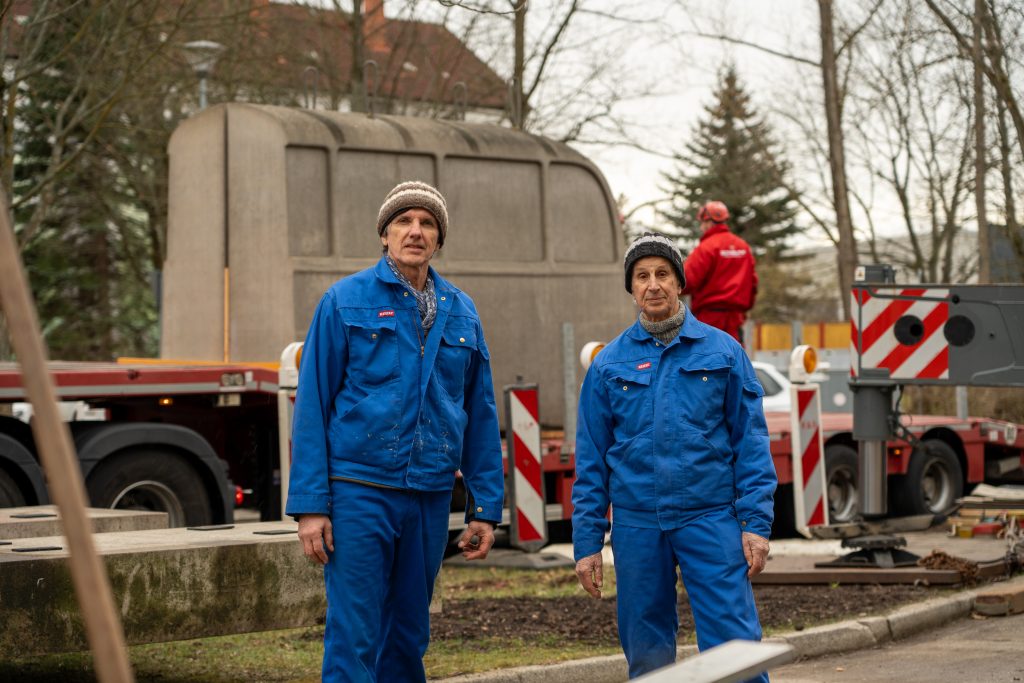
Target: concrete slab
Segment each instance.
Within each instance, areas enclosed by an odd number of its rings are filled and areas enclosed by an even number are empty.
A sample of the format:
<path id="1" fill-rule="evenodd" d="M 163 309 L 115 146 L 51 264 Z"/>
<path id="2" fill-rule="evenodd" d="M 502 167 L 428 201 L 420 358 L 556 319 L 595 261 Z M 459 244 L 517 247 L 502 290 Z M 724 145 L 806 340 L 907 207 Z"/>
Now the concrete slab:
<path id="1" fill-rule="evenodd" d="M 59 511 L 56 505 L 43 505 L 11 508 L 0 508 L 0 539 L 5 540 L 36 537 L 58 536 L 64 532 L 59 516 Z M 164 512 L 157 512 L 95 508 L 88 508 L 86 512 L 92 523 L 94 533 L 164 529 L 168 528 L 168 515 Z"/>
<path id="2" fill-rule="evenodd" d="M 490 551 L 486 559 L 470 561 L 458 554 L 448 558 L 444 562 L 445 567 L 499 567 L 536 570 L 558 568 L 571 568 L 576 565 L 571 559 L 562 554 L 543 550 L 533 553 L 529 553 L 514 549 L 504 548 L 495 548 Z"/>
<path id="3" fill-rule="evenodd" d="M 195 531 L 182 528 L 98 534 L 93 539 L 106 567 L 129 644 L 154 642 L 313 625 L 323 620 L 325 605 L 321 568 L 304 558 L 296 533 L 297 525 L 291 521 L 248 524 L 222 529 Z M 0 550 L 0 658 L 88 648 L 66 560 L 68 554 L 63 536 L 16 540 Z M 46 547 L 59 548 L 55 550 L 35 550 Z"/>

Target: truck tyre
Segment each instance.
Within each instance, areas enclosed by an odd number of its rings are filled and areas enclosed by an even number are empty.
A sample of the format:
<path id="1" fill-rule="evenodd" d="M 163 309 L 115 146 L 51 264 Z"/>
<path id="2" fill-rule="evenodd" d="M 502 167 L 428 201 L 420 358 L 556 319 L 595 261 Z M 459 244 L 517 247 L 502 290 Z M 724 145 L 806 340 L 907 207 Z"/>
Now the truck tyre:
<path id="1" fill-rule="evenodd" d="M 962 470 L 954 450 L 945 441 L 933 440 L 922 441 L 922 448 L 915 449 L 911 455 L 906 474 L 895 482 L 892 500 L 894 512 L 903 515 L 932 514 L 944 514 L 952 508 L 963 492 L 963 477 Z"/>
<path id="2" fill-rule="evenodd" d="M 845 523 L 852 522 L 857 516 L 859 511 L 858 494 L 858 462 L 856 449 L 844 444 L 832 444 L 825 448 L 827 491 L 830 524 Z"/>
<path id="3" fill-rule="evenodd" d="M 110 456 L 102 461 L 89 476 L 87 487 L 92 505 L 104 508 L 168 512 L 169 527 L 208 525 L 212 523 L 211 505 L 201 478 L 186 460 L 173 452 L 149 449 L 123 451 Z"/>
<path id="4" fill-rule="evenodd" d="M 15 507 L 26 506 L 26 501 L 24 496 L 14 479 L 0 467 L 0 508 Z"/>

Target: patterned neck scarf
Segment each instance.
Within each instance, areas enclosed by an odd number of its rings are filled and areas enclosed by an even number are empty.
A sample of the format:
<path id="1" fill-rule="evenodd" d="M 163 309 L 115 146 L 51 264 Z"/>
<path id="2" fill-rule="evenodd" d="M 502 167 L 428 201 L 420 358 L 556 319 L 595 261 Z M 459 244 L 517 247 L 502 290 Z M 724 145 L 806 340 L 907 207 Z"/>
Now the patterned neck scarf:
<path id="1" fill-rule="evenodd" d="M 429 332 L 436 318 L 437 308 L 437 301 L 433 279 L 428 272 L 424 290 L 418 290 L 404 274 L 400 271 L 390 255 L 385 255 L 385 259 L 389 267 L 401 283 L 415 296 L 424 332 Z"/>
<path id="2" fill-rule="evenodd" d="M 656 322 L 648 321 L 641 312 L 638 318 L 641 326 L 653 336 L 666 344 L 670 343 L 673 338 L 677 337 L 685 318 L 686 308 L 680 304 L 679 311 L 674 315 L 665 320 Z"/>

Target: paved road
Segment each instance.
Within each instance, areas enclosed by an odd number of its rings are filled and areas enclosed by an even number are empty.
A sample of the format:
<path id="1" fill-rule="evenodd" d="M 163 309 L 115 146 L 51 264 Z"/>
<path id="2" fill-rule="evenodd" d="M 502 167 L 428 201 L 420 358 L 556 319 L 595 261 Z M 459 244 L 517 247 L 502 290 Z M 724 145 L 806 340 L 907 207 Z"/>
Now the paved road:
<path id="1" fill-rule="evenodd" d="M 1024 681 L 1024 613 L 1012 616 L 982 619 L 964 618 L 944 627 L 900 641 L 890 642 L 881 647 L 819 658 L 777 668 L 769 674 L 773 683 L 946 683 L 996 683 Z"/>

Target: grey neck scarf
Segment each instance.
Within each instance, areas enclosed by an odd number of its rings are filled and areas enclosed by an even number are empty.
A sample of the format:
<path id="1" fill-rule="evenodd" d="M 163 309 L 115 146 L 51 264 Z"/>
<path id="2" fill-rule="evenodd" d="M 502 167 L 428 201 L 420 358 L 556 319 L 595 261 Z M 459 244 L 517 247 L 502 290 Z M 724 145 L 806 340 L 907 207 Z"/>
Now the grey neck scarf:
<path id="1" fill-rule="evenodd" d="M 683 323 L 685 317 L 686 309 L 681 303 L 678 312 L 665 320 L 657 322 L 648 321 L 641 312 L 638 318 L 641 326 L 653 336 L 666 344 L 670 343 L 673 338 L 677 337 Z"/>
<path id="2" fill-rule="evenodd" d="M 391 270 L 402 284 L 415 296 L 424 332 L 429 332 L 436 318 L 437 308 L 437 302 L 433 279 L 428 272 L 424 290 L 418 290 L 404 274 L 400 271 L 390 255 L 385 255 L 385 259 Z"/>

